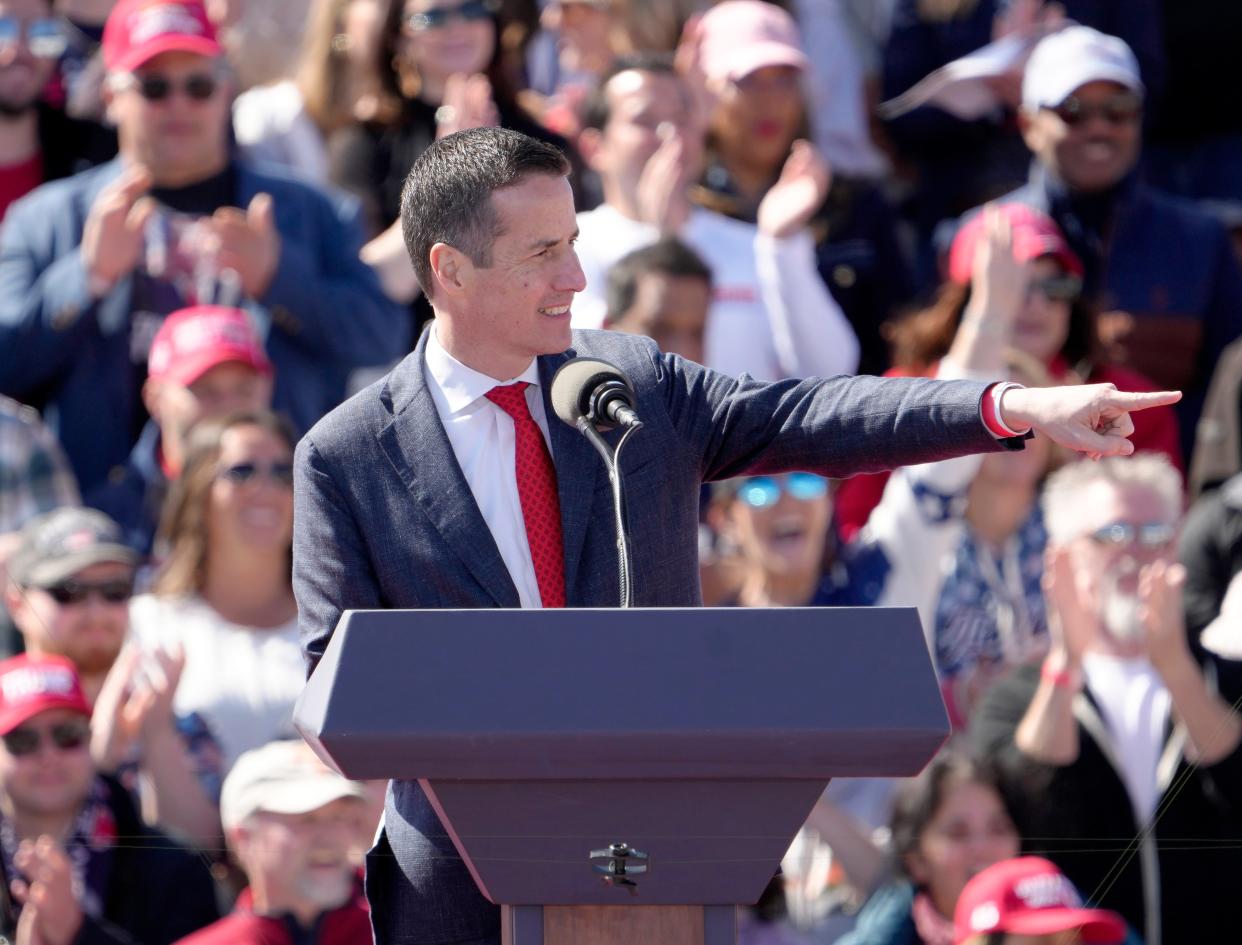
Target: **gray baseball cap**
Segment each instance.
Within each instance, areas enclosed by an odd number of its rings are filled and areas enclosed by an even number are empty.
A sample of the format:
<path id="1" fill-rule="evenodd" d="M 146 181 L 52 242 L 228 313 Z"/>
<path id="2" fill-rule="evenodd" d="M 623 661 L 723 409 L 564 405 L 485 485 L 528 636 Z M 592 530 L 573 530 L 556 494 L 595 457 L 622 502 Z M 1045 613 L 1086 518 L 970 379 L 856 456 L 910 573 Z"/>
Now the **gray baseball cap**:
<path id="1" fill-rule="evenodd" d="M 19 585 L 30 587 L 51 587 L 96 563 L 138 564 L 138 556 L 135 551 L 124 544 L 120 527 L 108 516 L 96 510 L 76 507 L 63 507 L 33 519 L 22 529 L 21 540 L 8 565 L 9 576 Z"/>

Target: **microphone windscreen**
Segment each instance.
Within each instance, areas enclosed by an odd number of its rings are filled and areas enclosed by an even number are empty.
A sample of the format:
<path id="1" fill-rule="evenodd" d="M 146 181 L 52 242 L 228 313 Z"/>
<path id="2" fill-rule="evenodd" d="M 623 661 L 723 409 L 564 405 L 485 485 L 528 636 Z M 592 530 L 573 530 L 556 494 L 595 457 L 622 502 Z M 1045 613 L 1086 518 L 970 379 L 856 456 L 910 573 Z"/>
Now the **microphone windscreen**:
<path id="1" fill-rule="evenodd" d="M 587 358 L 574 358 L 562 365 L 555 374 L 551 383 L 550 398 L 554 411 L 560 419 L 571 426 L 576 426 L 579 419 L 584 416 L 589 408 L 590 395 L 601 382 L 612 379 L 618 380 L 630 387 L 628 379 L 619 368 L 602 360 Z"/>

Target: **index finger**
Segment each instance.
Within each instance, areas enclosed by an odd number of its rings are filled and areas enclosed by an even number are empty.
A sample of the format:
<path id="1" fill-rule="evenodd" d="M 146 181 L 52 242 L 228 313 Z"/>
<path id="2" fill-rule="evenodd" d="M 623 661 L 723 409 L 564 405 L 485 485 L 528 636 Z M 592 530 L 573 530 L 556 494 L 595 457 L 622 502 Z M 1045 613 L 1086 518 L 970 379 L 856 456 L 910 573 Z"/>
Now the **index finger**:
<path id="1" fill-rule="evenodd" d="M 1121 409 L 1127 411 L 1134 411 L 1174 404 L 1182 399 L 1182 393 L 1178 391 L 1134 392 L 1112 391 L 1106 394 L 1104 399 L 1107 406 Z"/>
<path id="2" fill-rule="evenodd" d="M 114 193 L 123 196 L 127 202 L 132 203 L 152 186 L 152 176 L 144 165 L 133 165 L 125 170 L 108 188 Z"/>

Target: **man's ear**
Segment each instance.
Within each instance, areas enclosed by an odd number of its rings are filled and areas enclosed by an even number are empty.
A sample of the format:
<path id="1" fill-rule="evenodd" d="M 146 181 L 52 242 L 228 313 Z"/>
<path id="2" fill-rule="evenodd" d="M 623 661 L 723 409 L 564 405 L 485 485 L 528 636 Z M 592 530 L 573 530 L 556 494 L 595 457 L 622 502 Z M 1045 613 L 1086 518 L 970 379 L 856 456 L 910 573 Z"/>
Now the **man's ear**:
<path id="1" fill-rule="evenodd" d="M 475 268 L 473 262 L 465 253 L 445 243 L 434 243 L 429 252 L 429 260 L 432 276 L 435 281 L 435 291 L 432 295 L 438 295 L 441 291 L 450 296 L 460 294 L 468 285 L 472 279 Z"/>
<path id="2" fill-rule="evenodd" d="M 593 128 L 585 128 L 578 134 L 577 143 L 579 153 L 588 167 L 596 172 L 600 171 L 599 163 L 603 136 L 601 130 Z"/>

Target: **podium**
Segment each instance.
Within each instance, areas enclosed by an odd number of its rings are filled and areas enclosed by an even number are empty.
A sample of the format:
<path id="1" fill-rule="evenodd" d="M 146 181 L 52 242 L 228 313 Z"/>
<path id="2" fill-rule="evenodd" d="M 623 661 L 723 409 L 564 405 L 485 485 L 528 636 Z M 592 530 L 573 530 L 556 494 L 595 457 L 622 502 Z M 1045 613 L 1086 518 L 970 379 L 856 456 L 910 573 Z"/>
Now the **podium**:
<path id="1" fill-rule="evenodd" d="M 350 779 L 417 779 L 485 897 L 500 905 L 506 945 L 594 945 L 645 941 L 664 945 L 734 945 L 737 905 L 756 902 L 828 781 L 833 776 L 912 776 L 937 752 L 951 731 L 916 611 L 911 608 L 635 609 L 351 611 L 344 615 L 295 709 L 295 724 L 323 760 Z"/>

